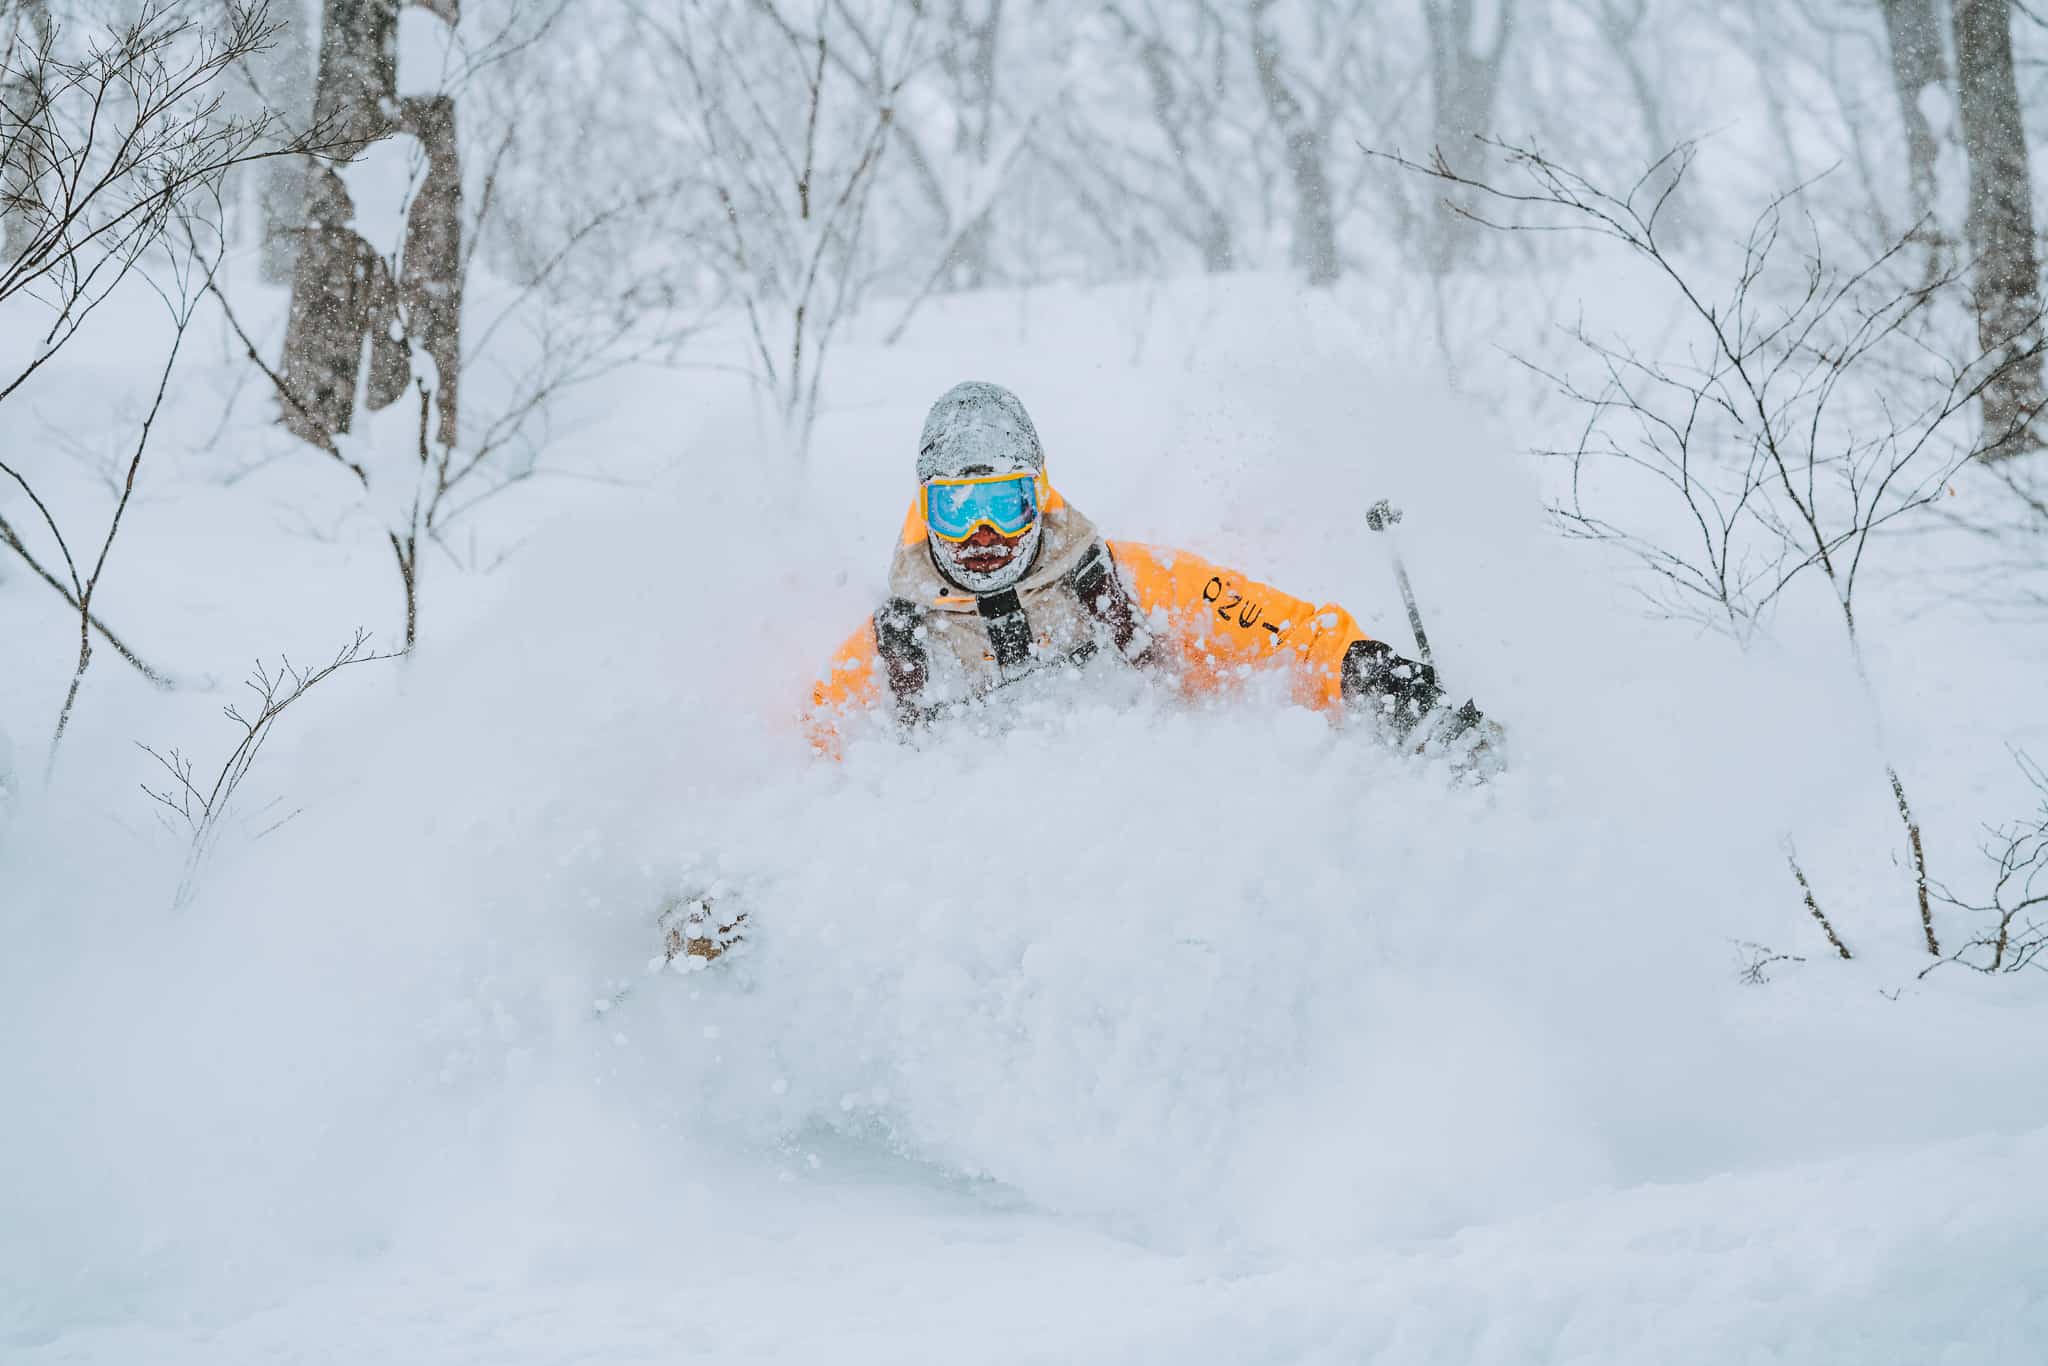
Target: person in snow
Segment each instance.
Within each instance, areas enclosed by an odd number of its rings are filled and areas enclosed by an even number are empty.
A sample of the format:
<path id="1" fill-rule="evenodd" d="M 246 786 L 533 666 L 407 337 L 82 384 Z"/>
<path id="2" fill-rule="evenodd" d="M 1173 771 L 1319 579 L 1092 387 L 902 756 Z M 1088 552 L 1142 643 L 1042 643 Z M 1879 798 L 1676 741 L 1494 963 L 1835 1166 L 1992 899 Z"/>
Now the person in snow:
<path id="1" fill-rule="evenodd" d="M 813 692 L 812 735 L 820 750 L 837 752 L 837 720 L 848 712 L 886 706 L 903 727 L 920 726 L 949 705 L 974 700 L 1046 667 L 1107 654 L 1164 678 L 1188 696 L 1216 692 L 1251 666 L 1286 669 L 1296 701 L 1330 713 L 1371 713 L 1396 740 L 1445 747 L 1467 762 L 1499 735 L 1470 701 L 1450 708 L 1433 668 L 1398 656 L 1335 604 L 1316 605 L 1186 552 L 1102 538 L 1093 524 L 1049 483 L 1040 437 L 1019 398 L 996 384 L 967 381 L 941 395 L 924 421 L 916 464 L 919 487 L 891 563 L 887 600 L 843 645 Z"/>
<path id="2" fill-rule="evenodd" d="M 903 728 L 923 725 L 951 706 L 973 701 L 1047 667 L 1108 655 L 1162 677 L 1188 696 L 1221 690 L 1250 666 L 1285 669 L 1298 702 L 1330 713 L 1371 715 L 1399 742 L 1446 748 L 1461 767 L 1478 763 L 1500 735 L 1470 701 L 1452 708 L 1431 666 L 1402 658 L 1335 604 L 1315 605 L 1186 552 L 1102 538 L 1092 523 L 1050 486 L 1039 436 L 1021 401 L 999 385 L 968 381 L 940 396 L 924 423 L 917 458 L 918 491 L 892 559 L 887 601 L 845 642 L 812 693 L 811 736 L 822 753 L 838 753 L 838 721 L 849 713 L 882 707 Z M 681 969 L 702 968 L 742 939 L 746 918 L 715 892 L 671 900 L 660 915 L 666 963 Z"/>

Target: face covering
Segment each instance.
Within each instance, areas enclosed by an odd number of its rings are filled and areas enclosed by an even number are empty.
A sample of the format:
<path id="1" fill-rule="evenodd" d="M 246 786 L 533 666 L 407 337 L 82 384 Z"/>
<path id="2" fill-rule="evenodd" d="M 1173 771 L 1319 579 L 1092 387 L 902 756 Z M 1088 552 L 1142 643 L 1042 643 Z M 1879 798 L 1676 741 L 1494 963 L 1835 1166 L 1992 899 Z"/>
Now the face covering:
<path id="1" fill-rule="evenodd" d="M 960 562 L 963 552 L 971 553 L 971 547 L 932 536 L 928 542 L 935 565 L 946 579 L 968 592 L 983 595 L 1002 591 L 1013 586 L 1025 576 L 1036 557 L 1042 537 L 1043 521 L 1041 516 L 1018 543 L 1011 559 L 1002 569 L 982 574 L 965 568 Z"/>

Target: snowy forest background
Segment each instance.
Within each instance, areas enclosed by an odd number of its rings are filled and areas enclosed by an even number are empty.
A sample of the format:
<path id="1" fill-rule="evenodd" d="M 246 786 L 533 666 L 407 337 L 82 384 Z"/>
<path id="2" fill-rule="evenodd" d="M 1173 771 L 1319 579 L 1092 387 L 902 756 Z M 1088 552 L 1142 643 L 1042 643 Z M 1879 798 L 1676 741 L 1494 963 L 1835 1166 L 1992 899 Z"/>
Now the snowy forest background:
<path id="1" fill-rule="evenodd" d="M 0 1115 L 0 1343 L 27 1360 L 538 1359 L 649 1355 L 1132 1360 L 2033 1361 L 2048 1333 L 2043 1026 L 2048 1026 L 2048 404 L 2041 289 L 2048 14 L 2012 0 L 893 0 L 0 0 Z M 1046 437 L 1053 478 L 1111 534 L 1183 546 L 1356 613 L 1403 649 L 1406 614 L 1364 509 L 1389 496 L 1444 673 L 1508 728 L 1511 768 L 1482 790 L 1323 726 L 1261 690 L 1212 710 L 1099 684 L 1022 699 L 1002 723 L 815 759 L 795 723 L 813 674 L 879 595 L 925 404 L 965 377 L 1016 388 Z M 716 885 L 751 906 L 749 952 L 689 978 L 646 971 L 663 898 Z M 967 793 L 992 794 L 1032 869 L 1013 887 L 930 853 Z"/>

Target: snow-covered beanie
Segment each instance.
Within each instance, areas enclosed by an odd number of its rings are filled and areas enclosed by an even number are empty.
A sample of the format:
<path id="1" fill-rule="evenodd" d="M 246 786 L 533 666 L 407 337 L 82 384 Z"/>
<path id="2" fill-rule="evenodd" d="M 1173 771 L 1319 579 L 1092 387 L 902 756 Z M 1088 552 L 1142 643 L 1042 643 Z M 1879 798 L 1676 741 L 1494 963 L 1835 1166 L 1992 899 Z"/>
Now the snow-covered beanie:
<path id="1" fill-rule="evenodd" d="M 920 484 L 932 478 L 1042 471 L 1045 461 L 1038 435 L 1021 401 L 1007 389 L 980 380 L 957 384 L 938 399 L 930 409 L 921 434 L 917 466 Z M 963 547 L 931 537 L 927 543 L 934 564 L 948 581 L 976 595 L 987 595 L 1011 588 L 1027 574 L 1039 553 L 1045 519 L 1041 516 L 1024 535 L 1014 559 L 1002 569 L 989 573 L 975 572 L 961 563 Z"/>
<path id="2" fill-rule="evenodd" d="M 920 483 L 935 477 L 957 478 L 972 473 L 997 474 L 1028 470 L 1035 473 L 1043 469 L 1045 461 L 1038 434 L 1021 401 L 1007 389 L 981 380 L 959 383 L 940 397 L 929 410 L 920 437 L 917 470 Z"/>

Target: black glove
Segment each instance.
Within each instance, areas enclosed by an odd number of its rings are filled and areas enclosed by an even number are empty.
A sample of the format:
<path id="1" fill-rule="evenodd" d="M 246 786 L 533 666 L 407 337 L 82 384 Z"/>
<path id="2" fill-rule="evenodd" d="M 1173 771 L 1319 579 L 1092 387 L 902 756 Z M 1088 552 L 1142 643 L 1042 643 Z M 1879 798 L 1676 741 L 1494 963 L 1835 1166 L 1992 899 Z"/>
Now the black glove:
<path id="1" fill-rule="evenodd" d="M 1377 718 L 1398 744 L 1415 739 L 1417 751 L 1438 750 L 1451 754 L 1454 767 L 1469 768 L 1490 761 L 1491 767 L 1499 767 L 1498 750 L 1505 737 L 1501 728 L 1483 715 L 1471 699 L 1452 709 L 1445 702 L 1445 693 L 1432 666 L 1400 657 L 1382 641 L 1360 640 L 1350 644 L 1342 664 L 1341 695 L 1347 704 Z"/>
<path id="2" fill-rule="evenodd" d="M 1427 717 L 1442 705 L 1444 694 L 1433 666 L 1399 657 L 1385 642 L 1369 640 L 1352 641 L 1341 664 L 1341 696 L 1348 705 L 1377 717 L 1397 740 L 1404 740 Z M 1466 705 L 1477 718 L 1476 708 Z"/>

